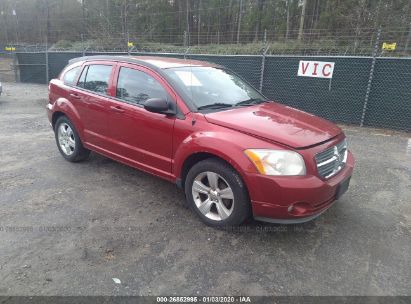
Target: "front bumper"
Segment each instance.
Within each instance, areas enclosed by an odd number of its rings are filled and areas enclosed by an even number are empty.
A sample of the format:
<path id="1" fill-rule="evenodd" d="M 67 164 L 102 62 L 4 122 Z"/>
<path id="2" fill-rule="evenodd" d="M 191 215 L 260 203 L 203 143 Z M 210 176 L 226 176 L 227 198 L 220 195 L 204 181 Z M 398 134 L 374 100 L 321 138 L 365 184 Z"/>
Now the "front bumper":
<path id="1" fill-rule="evenodd" d="M 269 176 L 258 174 L 249 174 L 247 177 L 250 194 L 252 205 L 253 215 L 255 219 L 278 223 L 289 224 L 306 222 L 314 219 L 330 207 L 336 199 L 337 190 L 340 184 L 350 178 L 352 174 L 354 165 L 353 153 L 349 152 L 345 166 L 338 174 L 327 180 L 323 180 L 314 175 L 285 177 L 273 176 Z"/>

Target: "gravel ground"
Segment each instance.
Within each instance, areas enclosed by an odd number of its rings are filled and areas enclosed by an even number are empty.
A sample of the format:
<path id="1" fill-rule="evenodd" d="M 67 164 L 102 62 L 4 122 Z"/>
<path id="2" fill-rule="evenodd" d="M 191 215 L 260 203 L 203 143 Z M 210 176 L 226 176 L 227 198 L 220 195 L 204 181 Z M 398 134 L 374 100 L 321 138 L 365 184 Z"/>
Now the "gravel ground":
<path id="1" fill-rule="evenodd" d="M 410 134 L 352 127 L 345 128 L 357 164 L 349 191 L 334 206 L 315 221 L 300 225 L 284 226 L 266 224 L 253 221 L 235 231 L 221 231 L 207 227 L 198 220 L 194 213 L 183 206 L 184 196 L 174 185 L 95 154 L 86 162 L 75 164 L 65 161 L 58 152 L 44 109 L 48 87 L 40 85 L 4 83 L 5 94 L 0 97 L 0 193 L 0 295 L 220 295 L 224 294 L 267 295 L 411 295 L 410 275 L 411 271 L 411 145 Z M 118 278 L 122 284 L 116 284 L 112 278 Z"/>

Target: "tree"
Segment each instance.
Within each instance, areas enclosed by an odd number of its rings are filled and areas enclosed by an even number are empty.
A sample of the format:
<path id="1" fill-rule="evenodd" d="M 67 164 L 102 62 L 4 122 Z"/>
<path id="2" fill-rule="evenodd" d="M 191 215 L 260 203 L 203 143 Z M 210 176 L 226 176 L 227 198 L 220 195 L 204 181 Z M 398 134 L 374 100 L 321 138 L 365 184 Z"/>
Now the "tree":
<path id="1" fill-rule="evenodd" d="M 307 0 L 303 0 L 302 5 L 301 15 L 300 18 L 300 22 L 298 36 L 298 40 L 301 40 L 303 36 L 304 25 L 305 19 L 305 13 L 307 4 Z"/>
<path id="2" fill-rule="evenodd" d="M 365 43 L 373 45 L 371 38 L 377 28 L 381 25 L 386 38 L 397 42 L 404 49 L 409 43 L 411 1 L 407 0 L 276 0 L 49 0 L 49 29 L 48 42 L 53 43 L 60 41 L 75 44 L 83 39 L 88 43 L 97 41 L 112 49 L 119 47 L 124 48 L 129 35 L 134 42 L 145 41 L 176 44 L 181 45 L 186 31 L 187 43 L 191 44 L 194 37 L 196 44 L 213 43 L 244 43 L 260 41 L 262 31 L 266 30 L 270 39 L 280 40 L 284 38 L 291 45 L 293 40 L 304 40 L 305 44 L 326 39 L 358 49 Z M 47 17 L 44 8 L 44 0 L 0 0 L 0 44 L 12 43 L 45 44 L 47 34 Z"/>

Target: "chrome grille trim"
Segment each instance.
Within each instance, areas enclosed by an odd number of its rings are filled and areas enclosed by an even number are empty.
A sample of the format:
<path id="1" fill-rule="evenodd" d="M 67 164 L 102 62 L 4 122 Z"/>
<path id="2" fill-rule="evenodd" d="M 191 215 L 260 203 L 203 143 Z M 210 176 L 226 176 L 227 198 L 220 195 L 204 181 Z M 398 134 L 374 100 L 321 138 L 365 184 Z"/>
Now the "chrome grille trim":
<path id="1" fill-rule="evenodd" d="M 318 172 L 321 177 L 327 179 L 337 174 L 345 165 L 347 158 L 348 152 L 346 139 L 345 139 L 333 146 L 323 151 L 316 154 L 315 157 Z"/>

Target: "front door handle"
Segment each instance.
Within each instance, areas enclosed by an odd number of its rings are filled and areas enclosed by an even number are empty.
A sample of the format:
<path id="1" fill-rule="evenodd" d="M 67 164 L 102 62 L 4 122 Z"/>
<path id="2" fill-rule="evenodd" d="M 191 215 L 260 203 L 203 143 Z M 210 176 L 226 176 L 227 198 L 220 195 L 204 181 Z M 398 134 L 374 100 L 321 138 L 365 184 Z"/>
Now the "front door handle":
<path id="1" fill-rule="evenodd" d="M 78 94 L 74 93 L 70 93 L 69 95 L 74 98 L 77 99 L 81 99 L 81 98 Z"/>
<path id="2" fill-rule="evenodd" d="M 126 111 L 119 106 L 110 106 L 110 109 L 114 111 L 120 113 L 124 113 L 122 112 Z"/>

